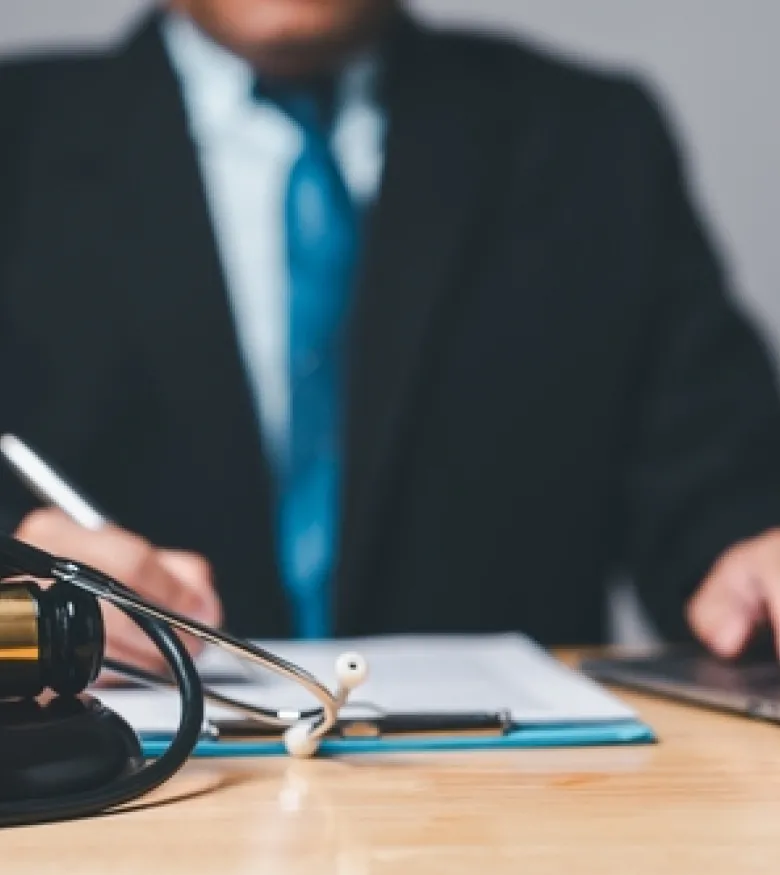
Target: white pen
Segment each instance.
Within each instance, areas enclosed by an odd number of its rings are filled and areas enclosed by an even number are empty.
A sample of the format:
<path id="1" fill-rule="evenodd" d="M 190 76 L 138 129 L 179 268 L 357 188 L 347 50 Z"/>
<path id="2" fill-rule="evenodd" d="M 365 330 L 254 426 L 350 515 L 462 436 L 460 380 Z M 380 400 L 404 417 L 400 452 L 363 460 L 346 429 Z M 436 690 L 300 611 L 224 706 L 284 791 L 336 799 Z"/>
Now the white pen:
<path id="1" fill-rule="evenodd" d="M 99 530 L 107 524 L 108 520 L 101 514 L 83 497 L 28 446 L 20 439 L 12 434 L 4 434 L 0 439 L 0 452 L 7 462 L 32 493 L 42 501 L 57 508 L 83 527 L 93 531 Z"/>

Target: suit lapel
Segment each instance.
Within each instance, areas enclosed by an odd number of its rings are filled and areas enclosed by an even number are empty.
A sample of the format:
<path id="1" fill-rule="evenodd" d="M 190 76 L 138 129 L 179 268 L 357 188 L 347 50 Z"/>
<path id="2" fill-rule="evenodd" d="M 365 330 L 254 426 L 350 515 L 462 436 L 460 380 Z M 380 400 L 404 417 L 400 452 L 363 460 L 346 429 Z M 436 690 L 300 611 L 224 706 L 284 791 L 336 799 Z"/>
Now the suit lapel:
<path id="1" fill-rule="evenodd" d="M 246 378 L 240 359 L 223 275 L 206 206 L 200 174 L 179 91 L 156 29 L 152 26 L 143 32 L 117 65 L 115 98 L 124 108 L 124 130 L 117 136 L 112 161 L 117 184 L 124 192 L 123 219 L 134 253 L 128 286 L 133 289 L 133 311 L 140 324 L 146 354 L 158 364 L 157 372 L 168 385 L 171 399 L 191 411 L 201 410 L 208 415 L 197 417 L 215 448 L 226 449 L 225 439 L 250 435 L 256 451 L 258 437 Z"/>
<path id="2" fill-rule="evenodd" d="M 182 450 L 191 456 L 204 493 L 241 509 L 230 518 L 239 519 L 242 530 L 225 534 L 235 538 L 237 555 L 247 557 L 252 579 L 270 582 L 264 589 L 262 627 L 277 630 L 287 627 L 287 612 L 274 558 L 271 484 L 245 372 L 241 362 L 221 267 L 179 89 L 153 18 L 127 46 L 106 63 L 103 77 L 89 77 L 77 94 L 65 94 L 49 120 L 63 153 L 57 159 L 59 178 L 50 179 L 51 197 L 69 197 L 77 189 L 81 216 L 87 216 L 92 232 L 101 221 L 111 228 L 103 236 L 117 287 L 99 292 L 115 296 L 136 355 L 156 381 L 156 392 L 166 406 L 169 419 L 182 425 Z M 245 580 L 219 581 L 231 589 L 234 606 L 242 604 L 241 588 L 252 585 Z M 90 167 L 90 175 L 74 177 L 74 168 Z"/>
<path id="3" fill-rule="evenodd" d="M 199 168 L 190 138 L 180 93 L 156 28 L 152 27 L 138 39 L 124 60 L 122 79 L 132 91 L 128 133 L 117 156 L 117 168 L 130 185 L 127 215 L 128 233 L 141 239 L 133 269 L 139 336 L 145 338 L 147 356 L 157 363 L 153 371 L 168 383 L 166 396 L 182 410 L 182 422 L 198 423 L 200 454 L 196 462 L 201 475 L 222 490 L 225 500 L 242 508 L 247 529 L 233 534 L 252 564 L 251 579 L 271 582 L 263 590 L 262 627 L 278 630 L 288 625 L 288 615 L 275 560 L 272 481 L 261 447 L 262 443 L 247 376 L 240 355 L 225 282 L 206 205 Z M 243 588 L 250 584 L 244 579 L 223 582 L 224 587 Z M 159 184 L 166 197 L 153 189 Z"/>
<path id="4" fill-rule="evenodd" d="M 369 244 L 355 311 L 352 335 L 342 564 L 337 599 L 342 630 L 349 633 L 358 626 L 371 588 L 365 576 L 385 522 L 389 495 L 410 429 L 415 396 L 435 353 L 437 333 L 469 254 L 479 247 L 479 230 L 498 185 L 496 151 L 507 139 L 497 98 L 460 71 L 434 36 L 403 20 L 388 56 L 387 102 L 389 121 L 384 179 L 369 231 Z"/>

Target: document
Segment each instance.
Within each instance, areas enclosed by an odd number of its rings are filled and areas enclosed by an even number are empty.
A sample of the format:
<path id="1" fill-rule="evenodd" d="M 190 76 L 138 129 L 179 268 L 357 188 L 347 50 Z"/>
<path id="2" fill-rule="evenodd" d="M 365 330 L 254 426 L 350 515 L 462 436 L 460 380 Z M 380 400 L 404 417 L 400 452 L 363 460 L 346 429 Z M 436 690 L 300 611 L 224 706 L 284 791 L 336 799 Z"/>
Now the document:
<path id="1" fill-rule="evenodd" d="M 333 690 L 335 686 L 335 660 L 344 651 L 359 651 L 369 663 L 369 680 L 354 693 L 352 708 L 389 712 L 446 714 L 509 711 L 515 724 L 529 727 L 594 724 L 636 720 L 638 715 L 627 705 L 591 679 L 565 666 L 534 642 L 520 633 L 485 636 L 396 636 L 320 642 L 269 641 L 256 643 L 305 668 Z M 207 684 L 229 696 L 269 708 L 299 710 L 317 706 L 317 702 L 298 685 L 212 649 L 199 660 L 199 668 Z M 91 692 L 125 718 L 139 734 L 164 735 L 176 731 L 180 712 L 178 694 L 173 690 L 129 689 L 96 689 Z M 212 721 L 230 720 L 240 715 L 208 704 L 206 718 Z"/>

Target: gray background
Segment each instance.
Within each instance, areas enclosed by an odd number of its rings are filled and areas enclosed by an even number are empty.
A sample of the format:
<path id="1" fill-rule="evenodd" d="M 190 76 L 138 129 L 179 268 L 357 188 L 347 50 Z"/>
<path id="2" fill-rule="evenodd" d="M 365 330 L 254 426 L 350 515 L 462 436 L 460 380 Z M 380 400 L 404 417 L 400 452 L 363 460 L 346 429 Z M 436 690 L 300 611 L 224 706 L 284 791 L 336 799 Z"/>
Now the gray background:
<path id="1" fill-rule="evenodd" d="M 780 224 L 780 116 L 775 86 L 780 80 L 780 54 L 775 51 L 780 24 L 779 0 L 671 0 L 655 3 L 626 0 L 418 0 L 411 5 L 432 19 L 474 24 L 487 29 L 516 32 L 601 64 L 629 67 L 645 75 L 665 103 L 687 159 L 694 194 L 704 211 L 744 305 L 754 314 L 776 349 L 780 351 L 780 244 L 776 237 Z M 36 47 L 99 42 L 114 37 L 151 3 L 147 0 L 0 0 L 0 53 L 7 54 Z M 629 597 L 619 590 L 619 638 L 644 639 L 648 634 Z"/>

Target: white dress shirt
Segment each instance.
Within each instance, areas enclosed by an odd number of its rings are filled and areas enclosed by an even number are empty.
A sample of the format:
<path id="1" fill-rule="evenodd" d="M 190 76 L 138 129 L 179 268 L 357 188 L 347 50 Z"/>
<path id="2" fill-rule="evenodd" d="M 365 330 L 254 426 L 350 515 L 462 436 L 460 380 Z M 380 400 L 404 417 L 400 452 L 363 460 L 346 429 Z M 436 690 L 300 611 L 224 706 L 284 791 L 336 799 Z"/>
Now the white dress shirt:
<path id="1" fill-rule="evenodd" d="M 284 458 L 289 416 L 288 329 L 288 285 L 283 210 L 288 175 L 301 150 L 304 138 L 295 123 L 274 105 L 256 101 L 252 95 L 254 74 L 250 65 L 210 39 L 186 17 L 171 14 L 163 25 L 164 42 L 180 82 L 189 128 L 197 154 L 242 356 L 253 388 L 257 414 L 266 445 L 273 459 Z M 356 203 L 365 204 L 376 196 L 383 168 L 385 120 L 373 98 L 376 68 L 373 57 L 359 57 L 346 69 L 338 85 L 332 149 Z"/>

